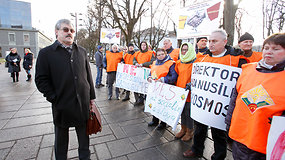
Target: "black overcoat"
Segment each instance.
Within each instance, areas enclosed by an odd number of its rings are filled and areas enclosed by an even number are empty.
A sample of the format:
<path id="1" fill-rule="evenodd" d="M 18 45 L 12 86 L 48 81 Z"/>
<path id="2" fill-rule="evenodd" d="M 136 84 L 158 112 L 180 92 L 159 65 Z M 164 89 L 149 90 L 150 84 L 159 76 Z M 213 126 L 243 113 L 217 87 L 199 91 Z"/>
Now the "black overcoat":
<path id="1" fill-rule="evenodd" d="M 25 55 L 24 54 L 23 67 L 25 70 L 30 70 L 31 68 L 29 67 L 33 65 L 33 54 L 31 53 L 29 53 Z"/>
<path id="2" fill-rule="evenodd" d="M 52 103 L 52 108 L 54 124 L 61 127 L 74 127 L 78 126 L 85 125 L 89 116 L 89 104 L 91 99 L 95 99 L 95 92 L 88 57 L 85 49 L 79 46 L 74 43 L 72 46 L 72 55 L 56 41 L 56 42 L 40 51 L 37 59 L 36 66 L 35 80 L 38 90 L 43 93 L 47 100 Z"/>
<path id="3" fill-rule="evenodd" d="M 10 52 L 10 54 L 6 56 L 5 60 L 7 61 L 9 65 L 8 66 L 8 73 L 19 72 L 21 71 L 20 65 L 21 57 L 16 53 L 14 53 Z M 16 62 L 16 66 L 15 64 Z"/>

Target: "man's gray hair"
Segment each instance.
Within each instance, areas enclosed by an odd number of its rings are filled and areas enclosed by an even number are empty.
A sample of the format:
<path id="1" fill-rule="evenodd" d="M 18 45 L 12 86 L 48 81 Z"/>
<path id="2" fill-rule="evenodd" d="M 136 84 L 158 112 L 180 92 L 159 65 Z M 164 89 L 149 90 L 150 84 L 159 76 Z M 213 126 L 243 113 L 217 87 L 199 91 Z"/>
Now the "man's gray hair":
<path id="1" fill-rule="evenodd" d="M 165 41 L 169 41 L 168 42 L 172 43 L 171 39 L 169 38 L 165 38 L 163 42 Z"/>
<path id="2" fill-rule="evenodd" d="M 59 20 L 58 20 L 55 26 L 56 31 L 57 30 L 60 30 L 61 24 L 65 24 L 73 26 L 70 20 L 66 19 L 61 19 Z"/>
<path id="3" fill-rule="evenodd" d="M 226 40 L 227 40 L 227 34 L 225 30 L 221 29 L 217 29 L 211 32 L 213 33 L 211 34 L 216 33 L 220 33 L 218 34 L 222 35 L 223 39 Z"/>
<path id="4" fill-rule="evenodd" d="M 111 48 L 113 49 L 113 47 L 116 47 L 118 50 L 119 48 L 117 44 L 113 44 Z"/>

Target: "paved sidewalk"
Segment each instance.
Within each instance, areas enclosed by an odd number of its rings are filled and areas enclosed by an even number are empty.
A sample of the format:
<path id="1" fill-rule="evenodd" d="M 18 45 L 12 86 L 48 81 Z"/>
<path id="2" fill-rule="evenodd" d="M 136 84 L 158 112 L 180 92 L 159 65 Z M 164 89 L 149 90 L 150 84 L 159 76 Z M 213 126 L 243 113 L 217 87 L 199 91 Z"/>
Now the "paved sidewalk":
<path id="1" fill-rule="evenodd" d="M 172 160 L 186 159 L 182 156 L 182 152 L 190 148 L 192 141 L 186 143 L 176 139 L 170 127 L 163 131 L 159 131 L 154 127 L 148 127 L 147 124 L 151 119 L 151 115 L 142 111 L 144 106 L 134 107 L 131 102 L 123 102 L 120 100 L 107 100 L 107 87 L 96 89 L 97 103 L 102 116 L 103 125 L 103 129 L 101 133 L 90 136 L 90 149 L 92 154 L 91 159 L 94 160 L 108 159 L 125 160 L 150 160 L 148 159 L 161 160 L 165 159 Z M 13 83 L 11 78 L 7 72 L 7 70 L 2 62 L 0 65 L 0 160 L 23 160 L 28 159 L 47 160 L 54 159 L 53 154 L 54 130 L 52 121 L 51 104 L 47 102 L 40 92 L 36 88 L 34 81 L 26 82 L 26 75 L 24 71 L 20 72 L 20 77 L 19 82 Z M 77 147 L 77 140 L 74 128 L 70 128 L 70 141 L 68 155 L 69 159 L 78 159 Z M 213 143 L 211 139 L 207 138 L 203 159 L 209 159 L 213 151 Z M 94 81 L 96 77 L 96 69 L 95 65 L 91 64 Z M 233 159 L 229 150 L 227 159 Z M 131 101 L 134 101 L 133 95 L 131 95 Z M 103 83 L 106 77 L 104 73 Z M 181 127 L 178 125 L 177 130 Z"/>

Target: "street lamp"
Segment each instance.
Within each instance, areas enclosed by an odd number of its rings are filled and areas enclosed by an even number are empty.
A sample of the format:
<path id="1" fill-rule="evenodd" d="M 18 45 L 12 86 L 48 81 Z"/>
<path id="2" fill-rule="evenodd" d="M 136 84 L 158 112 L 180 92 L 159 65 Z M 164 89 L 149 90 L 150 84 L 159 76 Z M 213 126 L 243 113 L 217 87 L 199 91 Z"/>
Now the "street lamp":
<path id="1" fill-rule="evenodd" d="M 75 18 L 75 39 L 77 42 L 77 27 L 78 25 L 77 26 L 78 20 L 82 20 L 83 19 L 78 19 L 78 15 L 82 15 L 82 13 L 78 13 L 77 12 L 73 13 L 70 13 L 71 16 Z"/>

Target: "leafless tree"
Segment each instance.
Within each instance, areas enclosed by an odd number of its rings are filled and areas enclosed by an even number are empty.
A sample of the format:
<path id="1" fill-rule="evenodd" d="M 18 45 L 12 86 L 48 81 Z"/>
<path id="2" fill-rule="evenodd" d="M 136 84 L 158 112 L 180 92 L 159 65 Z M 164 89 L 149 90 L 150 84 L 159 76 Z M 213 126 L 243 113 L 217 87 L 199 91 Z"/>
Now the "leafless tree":
<path id="1" fill-rule="evenodd" d="M 234 1 L 234 0 L 224 0 L 225 4 L 224 12 L 223 17 L 223 27 L 227 33 L 228 35 L 228 44 L 231 45 L 232 45 L 234 40 L 235 26 L 234 22 L 237 9 L 238 9 L 238 6 L 242 0 L 238 0 L 235 4 Z"/>
<path id="2" fill-rule="evenodd" d="M 125 40 L 127 44 L 132 40 L 133 36 L 133 31 L 135 27 L 135 26 L 139 19 L 147 10 L 144 6 L 146 1 L 147 0 L 142 0 L 138 2 L 138 0 L 124 0 L 120 1 L 114 0 L 107 0 L 107 5 L 110 10 L 112 17 L 116 23 L 117 27 L 121 29 L 122 34 L 123 33 Z"/>
<path id="3" fill-rule="evenodd" d="M 284 30 L 285 12 L 285 0 L 264 0 L 263 3 L 263 38 L 265 38 L 265 36 L 268 36 L 276 32 L 281 32 Z"/>
<path id="4" fill-rule="evenodd" d="M 242 20 L 244 15 L 248 13 L 243 9 L 242 8 L 238 8 L 236 12 L 235 19 L 235 29 L 237 33 L 238 39 L 239 39 L 243 32 L 242 31 Z"/>

